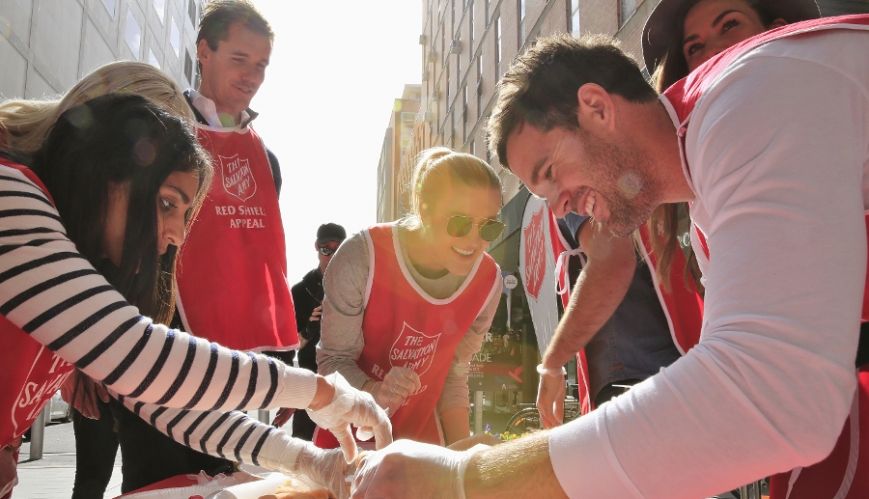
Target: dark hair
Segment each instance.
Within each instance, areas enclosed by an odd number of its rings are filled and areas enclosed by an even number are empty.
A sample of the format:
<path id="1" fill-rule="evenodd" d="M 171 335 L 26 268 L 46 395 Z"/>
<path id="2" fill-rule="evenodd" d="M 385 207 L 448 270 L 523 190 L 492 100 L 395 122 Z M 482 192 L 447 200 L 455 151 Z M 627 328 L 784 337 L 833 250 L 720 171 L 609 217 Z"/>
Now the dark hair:
<path id="1" fill-rule="evenodd" d="M 219 41 L 226 39 L 229 28 L 233 23 L 239 22 L 252 31 L 266 36 L 272 42 L 274 34 L 270 25 L 251 2 L 244 0 L 212 0 L 204 7 L 196 40 L 197 46 L 204 38 L 211 50 L 217 50 Z"/>
<path id="2" fill-rule="evenodd" d="M 644 102 L 656 99 L 657 94 L 644 78 L 635 61 L 620 49 L 617 41 L 605 35 L 583 36 L 580 40 L 565 34 L 539 38 L 536 45 L 518 57 L 498 84 L 498 98 L 488 123 L 489 147 L 498 157 L 502 166 L 509 169 L 509 162 L 506 156 L 506 140 L 513 131 L 525 123 L 546 131 L 558 126 L 574 130 L 580 126 L 577 120 L 577 90 L 586 83 L 596 83 L 607 91 L 634 102 Z"/>
<path id="3" fill-rule="evenodd" d="M 196 173 L 200 180 L 193 211 L 200 206 L 212 175 L 209 157 L 201 148 L 188 124 L 137 95 L 108 94 L 88 101 L 61 114 L 34 157 L 34 170 L 46 186 L 62 219 L 69 238 L 75 243 L 80 253 L 99 269 L 105 269 L 103 243 L 110 190 L 113 185 L 124 184 L 128 186 L 128 207 L 122 257 L 119 267 L 104 275 L 132 303 L 157 320 L 166 321 L 174 314 L 174 279 L 175 251 L 170 251 L 162 258 L 158 255 L 157 202 L 159 188 L 171 173 L 178 171 Z"/>
<path id="4" fill-rule="evenodd" d="M 682 49 L 684 36 L 684 25 L 687 14 L 700 0 L 691 0 L 684 3 L 678 11 L 674 25 L 680 28 L 670 33 L 671 40 L 667 51 L 663 56 L 657 68 L 648 68 L 650 72 L 654 69 L 653 80 L 655 87 L 662 92 L 685 76 L 689 73 L 688 65 Z M 758 0 L 745 0 L 749 7 L 755 11 L 763 26 L 770 26 L 775 19 L 768 9 Z"/>

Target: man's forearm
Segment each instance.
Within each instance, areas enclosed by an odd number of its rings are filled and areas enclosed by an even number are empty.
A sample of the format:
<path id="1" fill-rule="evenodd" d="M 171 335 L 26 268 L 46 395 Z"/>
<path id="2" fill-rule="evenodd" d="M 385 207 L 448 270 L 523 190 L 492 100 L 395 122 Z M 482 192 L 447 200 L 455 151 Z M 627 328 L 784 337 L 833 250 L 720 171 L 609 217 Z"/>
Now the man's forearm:
<path id="1" fill-rule="evenodd" d="M 504 443 L 479 452 L 471 458 L 464 476 L 464 488 L 467 499 L 498 497 L 543 497 L 550 498 L 567 497 L 557 480 L 549 456 L 549 432 L 541 431 L 524 438 Z"/>
<path id="2" fill-rule="evenodd" d="M 606 235 L 596 234 L 597 240 L 589 245 L 588 262 L 579 277 L 564 315 L 557 326 L 553 339 L 543 356 L 543 366 L 550 368 L 557 368 L 565 364 L 579 350 L 584 347 L 609 319 L 623 300 L 632 280 L 637 265 L 633 241 L 629 238 L 610 238 Z M 583 230 L 596 230 L 591 227 Z"/>

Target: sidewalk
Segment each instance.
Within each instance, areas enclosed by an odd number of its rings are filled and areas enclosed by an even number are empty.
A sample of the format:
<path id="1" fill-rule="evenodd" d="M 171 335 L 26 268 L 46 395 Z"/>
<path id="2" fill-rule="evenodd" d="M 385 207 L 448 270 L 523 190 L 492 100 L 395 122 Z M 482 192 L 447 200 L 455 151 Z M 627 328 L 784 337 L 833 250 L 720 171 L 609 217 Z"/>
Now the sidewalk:
<path id="1" fill-rule="evenodd" d="M 71 497 L 75 473 L 75 447 L 72 423 L 49 424 L 45 429 L 43 455 L 42 459 L 30 462 L 30 442 L 22 444 L 18 468 L 19 483 L 13 491 L 13 499 L 62 499 Z M 117 453 L 113 473 L 104 497 L 113 498 L 121 494 L 121 481 L 120 452 Z"/>

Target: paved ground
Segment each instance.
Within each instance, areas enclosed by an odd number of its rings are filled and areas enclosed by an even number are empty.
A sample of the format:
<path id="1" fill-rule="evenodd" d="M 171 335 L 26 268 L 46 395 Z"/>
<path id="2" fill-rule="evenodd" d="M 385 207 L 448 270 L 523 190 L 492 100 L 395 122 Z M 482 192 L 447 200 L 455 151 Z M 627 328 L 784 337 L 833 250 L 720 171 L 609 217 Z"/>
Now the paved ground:
<path id="1" fill-rule="evenodd" d="M 71 497 L 75 473 L 75 450 L 72 423 L 49 424 L 45 429 L 42 460 L 30 461 L 30 443 L 24 443 L 21 448 L 20 462 L 18 468 L 19 484 L 14 490 L 13 499 L 62 499 Z M 105 498 L 112 498 L 120 495 L 121 482 L 120 453 L 118 453 L 112 477 L 106 492 Z"/>

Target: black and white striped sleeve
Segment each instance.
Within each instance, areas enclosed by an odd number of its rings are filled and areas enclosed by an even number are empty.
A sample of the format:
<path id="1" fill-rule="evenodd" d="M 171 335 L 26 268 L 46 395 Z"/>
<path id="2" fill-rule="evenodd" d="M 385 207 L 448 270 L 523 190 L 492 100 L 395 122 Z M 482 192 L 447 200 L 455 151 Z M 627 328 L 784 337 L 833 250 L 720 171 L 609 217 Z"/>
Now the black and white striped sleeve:
<path id="1" fill-rule="evenodd" d="M 106 384 L 113 392 L 135 400 L 169 407 L 202 410 L 239 410 L 273 407 L 307 407 L 316 391 L 316 375 L 305 370 L 290 368 L 273 359 L 248 352 L 233 351 L 219 345 L 152 322 L 124 299 L 78 252 L 66 235 L 60 216 L 43 192 L 19 171 L 0 164 L 0 313 L 35 340 L 51 349 L 93 378 Z"/>
<path id="2" fill-rule="evenodd" d="M 291 437 L 282 430 L 260 422 L 239 411 L 224 412 L 175 409 L 139 402 L 132 402 L 128 399 L 122 401 L 124 405 L 149 424 L 175 441 L 200 452 L 232 461 L 264 467 L 277 470 L 293 469 L 298 452 L 298 446 L 291 443 Z"/>

